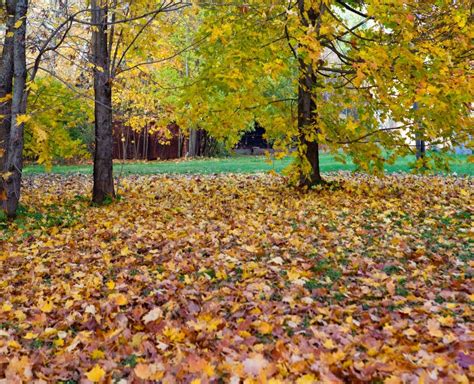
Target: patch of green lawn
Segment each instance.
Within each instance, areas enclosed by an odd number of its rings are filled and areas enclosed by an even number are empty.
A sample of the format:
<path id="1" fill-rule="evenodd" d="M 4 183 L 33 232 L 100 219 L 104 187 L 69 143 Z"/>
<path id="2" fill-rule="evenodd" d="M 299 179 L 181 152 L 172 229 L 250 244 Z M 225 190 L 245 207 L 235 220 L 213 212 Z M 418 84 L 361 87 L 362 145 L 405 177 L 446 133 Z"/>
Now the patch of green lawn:
<path id="1" fill-rule="evenodd" d="M 288 157 L 281 160 L 268 161 L 264 156 L 238 156 L 223 158 L 182 160 L 176 161 L 126 162 L 123 167 L 123 174 L 192 174 L 237 173 L 251 173 L 264 172 L 272 170 L 280 172 L 290 164 L 292 159 Z M 344 164 L 336 161 L 331 154 L 321 154 L 320 161 L 322 172 L 347 171 L 352 171 L 356 168 L 352 163 Z M 451 170 L 459 175 L 474 175 L 474 165 L 467 162 L 467 156 L 454 156 Z M 75 173 L 92 174 L 92 165 L 54 165 L 51 172 L 57 174 L 70 174 Z M 394 165 L 387 165 L 385 170 L 389 173 L 398 172 L 410 172 L 409 162 L 413 162 L 412 156 L 399 159 Z M 38 165 L 28 165 L 24 170 L 25 175 L 45 173 L 45 167 Z M 120 173 L 122 169 L 121 161 L 116 161 L 114 165 L 114 171 L 116 175 Z"/>

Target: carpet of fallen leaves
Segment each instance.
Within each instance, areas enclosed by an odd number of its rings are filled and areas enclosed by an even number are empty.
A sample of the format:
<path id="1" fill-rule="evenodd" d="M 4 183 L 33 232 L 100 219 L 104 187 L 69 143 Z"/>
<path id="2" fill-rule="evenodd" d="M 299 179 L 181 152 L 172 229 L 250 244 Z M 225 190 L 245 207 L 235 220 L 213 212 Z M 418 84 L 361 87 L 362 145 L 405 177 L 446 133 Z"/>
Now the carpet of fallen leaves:
<path id="1" fill-rule="evenodd" d="M 317 383 L 469 383 L 474 379 L 472 285 L 473 265 L 473 180 L 437 177 L 392 176 L 381 179 L 341 174 L 330 176 L 339 180 L 342 186 L 303 193 L 287 187 L 284 178 L 268 175 L 246 176 L 133 176 L 121 180 L 121 200 L 102 208 L 88 205 L 89 177 L 36 176 L 26 179 L 21 215 L 14 224 L 0 226 L 0 383 L 84 383 L 93 382 L 126 383 L 156 382 L 171 383 Z"/>

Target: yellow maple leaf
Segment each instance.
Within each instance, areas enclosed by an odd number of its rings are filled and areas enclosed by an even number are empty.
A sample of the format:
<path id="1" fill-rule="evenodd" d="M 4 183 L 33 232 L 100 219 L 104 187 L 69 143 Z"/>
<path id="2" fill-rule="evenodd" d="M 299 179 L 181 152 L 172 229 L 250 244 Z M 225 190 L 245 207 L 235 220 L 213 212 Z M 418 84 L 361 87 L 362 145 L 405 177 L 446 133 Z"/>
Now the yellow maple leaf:
<path id="1" fill-rule="evenodd" d="M 16 318 L 20 321 L 22 321 L 26 319 L 26 315 L 23 311 L 19 310 L 16 310 L 14 313 Z"/>
<path id="2" fill-rule="evenodd" d="M 170 341 L 175 342 L 181 342 L 184 340 L 185 336 L 184 332 L 183 332 L 179 329 L 175 328 L 167 327 L 162 331 L 163 335 L 167 337 Z"/>
<path id="3" fill-rule="evenodd" d="M 438 320 L 440 324 L 447 327 L 451 327 L 454 326 L 454 318 L 450 316 L 446 317 L 439 317 Z"/>
<path id="4" fill-rule="evenodd" d="M 254 323 L 254 327 L 262 334 L 269 334 L 272 332 L 273 328 L 274 327 L 270 324 L 264 321 L 257 321 Z"/>
<path id="5" fill-rule="evenodd" d="M 312 384 L 317 382 L 316 377 L 312 374 L 306 374 L 300 377 L 296 380 L 296 384 Z"/>
<path id="6" fill-rule="evenodd" d="M 468 377 L 464 374 L 453 374 L 452 376 L 455 380 L 456 378 L 457 383 L 462 384 L 468 384 L 469 382 L 469 381 Z"/>
<path id="7" fill-rule="evenodd" d="M 14 174 L 11 172 L 0 172 L 0 176 L 3 180 L 7 180 Z M 5 200 L 6 198 L 6 193 L 5 195 L 5 199 L 3 198 L 0 200 Z M 2 188 L 2 192 L 4 191 Z"/>
<path id="8" fill-rule="evenodd" d="M 38 334 L 36 333 L 29 332 L 24 336 L 24 340 L 25 339 L 29 340 L 34 339 L 38 337 Z"/>
<path id="9" fill-rule="evenodd" d="M 291 270 L 287 272 L 288 279 L 291 281 L 294 281 L 300 278 L 301 274 L 299 271 L 293 268 Z"/>
<path id="10" fill-rule="evenodd" d="M 20 114 L 16 116 L 16 121 L 17 125 L 19 125 L 23 123 L 25 123 L 31 119 L 31 116 L 30 116 L 26 114 Z"/>
<path id="11" fill-rule="evenodd" d="M 98 349 L 95 349 L 91 354 L 91 358 L 95 360 L 102 359 L 105 357 L 105 353 L 102 351 Z"/>
<path id="12" fill-rule="evenodd" d="M 205 366 L 203 370 L 205 374 L 209 377 L 211 377 L 215 375 L 215 370 L 213 365 L 208 362 Z"/>
<path id="13" fill-rule="evenodd" d="M 14 340 L 10 340 L 9 342 L 8 340 L 7 346 L 11 348 L 18 349 L 22 348 L 21 347 L 21 346 L 18 342 Z"/>
<path id="14" fill-rule="evenodd" d="M 107 288 L 111 290 L 113 290 L 115 287 L 115 282 L 113 281 L 108 281 L 106 284 Z"/>
<path id="15" fill-rule="evenodd" d="M 373 348 L 369 348 L 367 351 L 368 356 L 371 356 L 372 357 L 377 355 L 378 354 L 378 350 L 376 348 L 372 347 Z"/>
<path id="16" fill-rule="evenodd" d="M 412 328 L 409 328 L 403 332 L 404 335 L 409 336 L 414 336 L 418 335 L 418 332 L 416 331 Z"/>
<path id="17" fill-rule="evenodd" d="M 327 339 L 323 344 L 324 347 L 328 349 L 332 349 L 336 348 L 335 344 L 333 343 L 332 339 Z"/>
<path id="18" fill-rule="evenodd" d="M 41 311 L 45 313 L 51 313 L 54 307 L 53 303 L 50 301 L 46 301 L 48 302 L 45 302 L 39 307 Z"/>
<path id="19" fill-rule="evenodd" d="M 105 376 L 105 372 L 100 366 L 96 364 L 90 371 L 86 373 L 86 377 L 91 381 L 94 382 L 98 382 Z"/>
<path id="20" fill-rule="evenodd" d="M 125 295 L 120 293 L 116 293 L 109 296 L 114 302 L 117 305 L 121 306 L 126 305 L 128 304 L 128 300 L 126 296 Z"/>

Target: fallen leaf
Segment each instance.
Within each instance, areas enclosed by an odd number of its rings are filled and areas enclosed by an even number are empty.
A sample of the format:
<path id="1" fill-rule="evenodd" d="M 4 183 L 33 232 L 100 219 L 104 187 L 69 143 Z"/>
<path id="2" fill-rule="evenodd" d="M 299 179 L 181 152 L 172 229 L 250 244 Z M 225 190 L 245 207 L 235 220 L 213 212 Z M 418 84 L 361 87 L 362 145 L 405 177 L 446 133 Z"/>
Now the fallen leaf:
<path id="1" fill-rule="evenodd" d="M 86 373 L 86 377 L 89 378 L 87 379 L 93 382 L 100 382 L 103 377 L 105 376 L 105 372 L 99 365 L 95 365 L 90 371 Z"/>

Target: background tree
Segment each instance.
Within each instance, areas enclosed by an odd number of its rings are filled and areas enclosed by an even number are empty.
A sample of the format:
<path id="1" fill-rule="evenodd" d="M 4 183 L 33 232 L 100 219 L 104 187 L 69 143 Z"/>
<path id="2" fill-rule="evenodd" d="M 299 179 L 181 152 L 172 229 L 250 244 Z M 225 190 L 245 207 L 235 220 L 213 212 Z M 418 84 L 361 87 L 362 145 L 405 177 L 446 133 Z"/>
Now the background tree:
<path id="1" fill-rule="evenodd" d="M 35 91 L 30 94 L 27 113 L 30 118 L 26 123 L 25 130 L 25 140 L 24 157 L 29 160 L 33 160 L 49 169 L 55 162 L 73 161 L 89 159 L 93 149 L 94 136 L 93 129 L 93 105 L 92 100 L 82 97 L 55 78 L 49 75 L 38 78 L 35 83 Z"/>

